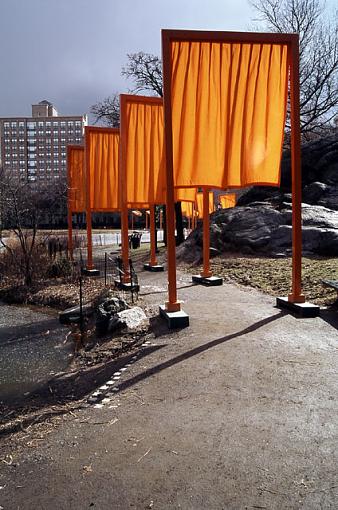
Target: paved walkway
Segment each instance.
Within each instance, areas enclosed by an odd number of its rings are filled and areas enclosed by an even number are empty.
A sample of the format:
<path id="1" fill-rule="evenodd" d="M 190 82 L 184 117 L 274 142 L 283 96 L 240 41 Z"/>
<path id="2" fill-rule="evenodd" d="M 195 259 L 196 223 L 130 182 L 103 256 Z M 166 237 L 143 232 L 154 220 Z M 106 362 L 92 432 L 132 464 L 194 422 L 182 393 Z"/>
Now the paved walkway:
<path id="1" fill-rule="evenodd" d="M 103 406 L 83 409 L 70 416 L 42 441 L 14 455 L 12 464 L 0 466 L 0 505 L 4 510 L 15 509 L 163 509 L 336 509 L 338 505 L 338 416 L 337 401 L 338 385 L 337 368 L 338 348 L 336 319 L 328 313 L 319 318 L 300 320 L 275 308 L 273 299 L 258 292 L 227 284 L 222 287 L 208 288 L 191 286 L 188 275 L 181 275 L 179 297 L 184 300 L 184 310 L 190 314 L 191 326 L 178 332 L 168 332 L 162 322 L 154 321 L 156 335 L 134 363 L 128 363 L 117 380 L 119 392 Z M 151 307 L 165 301 L 166 276 L 143 273 L 142 297 Z"/>

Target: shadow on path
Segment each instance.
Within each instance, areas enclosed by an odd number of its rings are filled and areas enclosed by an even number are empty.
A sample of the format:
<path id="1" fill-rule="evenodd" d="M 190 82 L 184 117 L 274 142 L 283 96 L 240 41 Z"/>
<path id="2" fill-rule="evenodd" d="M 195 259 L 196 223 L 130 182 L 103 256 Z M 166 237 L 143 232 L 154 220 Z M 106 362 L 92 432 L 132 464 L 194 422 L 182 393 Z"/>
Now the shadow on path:
<path id="1" fill-rule="evenodd" d="M 184 361 L 192 357 L 204 352 L 221 344 L 234 339 L 253 332 L 264 326 L 281 318 L 288 314 L 284 311 L 280 311 L 280 312 L 270 317 L 265 318 L 242 330 L 214 340 L 183 353 L 169 360 L 159 364 L 124 382 L 119 385 L 120 390 L 126 389 L 153 375 Z"/>
<path id="2" fill-rule="evenodd" d="M 140 296 L 144 296 L 151 295 L 167 293 L 169 291 L 166 289 L 162 289 L 164 290 L 159 290 L 151 292 L 142 293 L 141 291 L 139 294 Z M 177 288 L 178 290 L 193 287 L 197 286 L 196 285 L 195 283 L 193 283 L 186 285 L 181 285 L 183 286 L 178 285 Z M 141 285 L 141 290 L 142 288 L 142 283 Z"/>
<path id="3" fill-rule="evenodd" d="M 338 330 L 338 312 L 337 303 L 326 309 L 321 309 L 320 312 L 320 318 L 333 327 Z"/>

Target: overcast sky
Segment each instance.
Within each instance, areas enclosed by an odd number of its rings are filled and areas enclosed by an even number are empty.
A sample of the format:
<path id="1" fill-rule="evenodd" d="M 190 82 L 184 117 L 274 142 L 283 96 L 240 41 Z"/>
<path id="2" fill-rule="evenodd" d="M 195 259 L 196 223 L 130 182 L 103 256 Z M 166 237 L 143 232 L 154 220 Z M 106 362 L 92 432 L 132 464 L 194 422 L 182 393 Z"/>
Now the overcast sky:
<path id="1" fill-rule="evenodd" d="M 0 94 L 0 116 L 30 116 L 31 104 L 46 99 L 54 103 L 60 114 L 79 114 L 88 112 L 91 105 L 114 92 L 127 92 L 130 86 L 121 75 L 121 68 L 127 61 L 127 53 L 142 51 L 161 55 L 160 32 L 161 28 L 213 29 L 222 30 L 246 30 L 251 20 L 251 8 L 246 0 L 0 0 L 0 59 L 1 63 Z"/>
<path id="2" fill-rule="evenodd" d="M 31 116 L 31 104 L 44 99 L 51 101 L 62 115 L 88 113 L 92 104 L 115 92 L 127 92 L 130 85 L 121 76 L 121 68 L 127 61 L 127 53 L 143 51 L 160 55 L 160 28 L 176 28 L 244 31 L 250 27 L 254 13 L 247 0 L 0 0 L 0 116 Z"/>

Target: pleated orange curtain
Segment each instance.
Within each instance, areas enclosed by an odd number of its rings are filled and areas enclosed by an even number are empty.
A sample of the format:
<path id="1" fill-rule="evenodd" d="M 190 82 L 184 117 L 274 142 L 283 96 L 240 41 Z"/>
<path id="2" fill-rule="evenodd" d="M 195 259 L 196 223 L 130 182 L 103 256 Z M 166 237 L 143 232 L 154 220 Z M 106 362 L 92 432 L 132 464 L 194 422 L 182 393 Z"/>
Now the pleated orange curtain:
<path id="1" fill-rule="evenodd" d="M 198 216 L 201 220 L 204 216 L 203 197 L 203 193 L 197 193 L 196 196 L 196 207 L 198 214 Z M 209 192 L 209 209 L 208 213 L 210 214 L 215 211 L 214 210 L 214 197 L 213 192 Z"/>
<path id="2" fill-rule="evenodd" d="M 122 128 L 121 134 L 124 138 L 124 163 L 121 169 L 123 182 L 125 189 L 125 199 L 128 204 L 138 205 L 142 207 L 149 207 L 149 204 L 161 204 L 165 202 L 165 190 L 166 190 L 164 144 L 164 126 L 163 103 L 162 98 L 153 98 L 142 96 L 135 96 L 121 95 L 121 124 Z"/>
<path id="3" fill-rule="evenodd" d="M 232 193 L 231 194 L 229 193 L 230 194 L 220 195 L 218 196 L 222 209 L 223 209 L 235 207 L 236 203 L 236 194 Z"/>
<path id="4" fill-rule="evenodd" d="M 191 202 L 182 201 L 181 203 L 182 215 L 188 218 L 192 218 L 193 216 L 193 203 Z"/>
<path id="5" fill-rule="evenodd" d="M 85 189 L 84 160 L 84 146 L 69 145 L 67 149 L 67 160 L 68 182 L 68 206 L 70 211 L 75 212 L 81 212 L 85 211 L 86 200 Z"/>
<path id="6" fill-rule="evenodd" d="M 179 187 L 206 186 L 223 188 L 232 187 L 241 187 L 256 184 L 280 185 L 280 164 L 287 102 L 288 66 L 288 52 L 286 44 L 274 44 L 179 41 L 171 40 L 171 92 L 174 186 Z"/>
<path id="7" fill-rule="evenodd" d="M 94 128 L 90 127 L 86 129 L 86 151 L 88 151 L 87 160 L 87 177 L 89 180 L 87 189 L 89 193 L 89 208 L 93 211 L 117 211 L 119 206 L 119 130 L 111 128 Z"/>
<path id="8" fill-rule="evenodd" d="M 196 194 L 197 190 L 194 188 L 179 188 L 175 189 L 175 201 L 187 202 L 192 202 L 194 203 L 196 199 Z"/>

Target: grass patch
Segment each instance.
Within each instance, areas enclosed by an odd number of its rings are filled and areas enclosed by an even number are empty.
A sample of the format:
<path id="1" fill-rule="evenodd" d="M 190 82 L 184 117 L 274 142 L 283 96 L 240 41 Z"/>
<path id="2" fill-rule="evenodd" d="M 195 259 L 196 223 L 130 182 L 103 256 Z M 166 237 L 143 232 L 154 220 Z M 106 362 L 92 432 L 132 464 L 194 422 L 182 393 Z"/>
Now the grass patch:
<path id="1" fill-rule="evenodd" d="M 214 274 L 223 277 L 225 281 L 234 282 L 238 284 L 252 287 L 271 295 L 278 296 L 288 295 L 291 289 L 291 278 L 292 262 L 291 258 L 244 257 L 239 255 L 232 255 L 227 257 L 217 257 L 211 261 L 211 268 Z M 337 292 L 333 289 L 326 287 L 322 284 L 322 279 L 327 279 L 338 280 L 338 258 L 303 258 L 302 267 L 302 279 L 303 291 L 307 300 L 319 305 L 330 305 L 337 300 Z M 196 266 L 183 265 L 182 268 L 190 272 L 196 273 Z M 201 270 L 201 266 L 198 266 L 197 271 Z"/>

